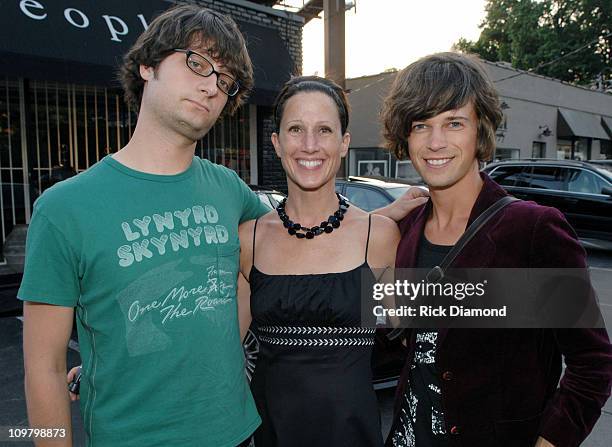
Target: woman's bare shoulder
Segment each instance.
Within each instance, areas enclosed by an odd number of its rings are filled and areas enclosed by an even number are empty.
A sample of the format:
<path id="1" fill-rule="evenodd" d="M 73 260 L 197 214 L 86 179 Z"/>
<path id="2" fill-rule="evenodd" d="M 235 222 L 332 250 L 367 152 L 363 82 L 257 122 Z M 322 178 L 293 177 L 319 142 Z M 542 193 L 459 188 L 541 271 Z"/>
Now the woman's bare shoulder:
<path id="1" fill-rule="evenodd" d="M 371 214 L 371 224 L 372 226 L 371 231 L 376 233 L 383 238 L 399 239 L 400 234 L 399 229 L 397 223 L 388 217 L 377 214 Z"/>
<path id="2" fill-rule="evenodd" d="M 371 218 L 370 243 L 370 248 L 368 257 L 371 267 L 392 267 L 395 263 L 395 255 L 400 239 L 400 233 L 397 224 L 392 220 L 384 216 L 373 214 Z"/>

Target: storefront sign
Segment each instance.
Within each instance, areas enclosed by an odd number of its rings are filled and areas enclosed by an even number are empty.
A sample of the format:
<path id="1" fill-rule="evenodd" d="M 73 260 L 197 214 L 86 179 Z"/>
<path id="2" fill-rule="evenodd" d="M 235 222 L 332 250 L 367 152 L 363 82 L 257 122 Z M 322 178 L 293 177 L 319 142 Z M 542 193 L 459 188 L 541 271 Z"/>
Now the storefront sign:
<path id="1" fill-rule="evenodd" d="M 121 17 L 104 14 L 100 17 L 104 20 L 110 35 L 111 41 L 121 42 L 121 37 L 128 35 L 129 27 Z M 34 0 L 20 0 L 19 5 L 22 12 L 28 17 L 34 20 L 44 20 L 48 18 L 48 14 L 45 10 L 45 6 L 41 2 Z M 63 10 L 63 15 L 66 21 L 73 26 L 83 29 L 90 27 L 90 19 L 84 12 L 76 8 L 67 8 Z M 148 25 L 144 15 L 141 13 L 136 15 L 142 24 L 143 28 L 146 29 Z"/>
<path id="2" fill-rule="evenodd" d="M 0 75 L 16 76 L 30 79 L 82 83 L 117 87 L 117 69 L 123 56 L 156 16 L 174 4 L 167 0 L 0 0 Z M 256 88 L 250 99 L 260 104 L 269 104 L 283 84 L 294 71 L 294 63 L 283 40 L 276 29 L 237 20 L 238 26 L 244 34 L 253 63 Z"/>
<path id="3" fill-rule="evenodd" d="M 0 51 L 7 53 L 109 66 L 116 66 L 117 56 L 124 53 L 144 30 L 156 15 L 171 6 L 170 2 L 162 0 L 90 0 L 77 2 L 68 0 L 0 0 Z"/>

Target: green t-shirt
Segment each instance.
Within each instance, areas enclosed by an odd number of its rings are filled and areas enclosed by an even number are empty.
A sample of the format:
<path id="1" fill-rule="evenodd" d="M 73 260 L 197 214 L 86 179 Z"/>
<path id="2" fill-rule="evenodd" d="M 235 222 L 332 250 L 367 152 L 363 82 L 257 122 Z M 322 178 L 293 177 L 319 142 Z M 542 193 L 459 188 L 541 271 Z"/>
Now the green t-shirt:
<path id="1" fill-rule="evenodd" d="M 49 189 L 37 201 L 27 237 L 25 271 L 18 297 L 23 300 L 75 307 L 82 362 L 81 409 L 89 446 L 236 446 L 261 423 L 246 381 L 237 315 L 236 284 L 239 262 L 238 224 L 268 211 L 233 171 L 196 157 L 187 171 L 176 175 L 153 175 L 132 170 L 108 156 L 88 170 Z"/>

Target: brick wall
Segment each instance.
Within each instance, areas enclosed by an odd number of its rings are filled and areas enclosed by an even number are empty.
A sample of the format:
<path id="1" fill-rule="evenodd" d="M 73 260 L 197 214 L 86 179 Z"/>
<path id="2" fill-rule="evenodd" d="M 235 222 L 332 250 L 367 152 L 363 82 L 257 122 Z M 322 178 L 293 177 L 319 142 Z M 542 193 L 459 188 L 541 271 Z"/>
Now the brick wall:
<path id="1" fill-rule="evenodd" d="M 237 20 L 270 28 L 277 30 L 280 36 L 285 43 L 290 54 L 295 64 L 295 68 L 294 72 L 297 74 L 302 74 L 302 31 L 303 23 L 292 18 L 293 14 L 287 13 L 244 1 L 200 0 L 182 0 L 187 2 L 196 3 L 227 14 Z"/>
<path id="2" fill-rule="evenodd" d="M 271 136 L 274 131 L 273 118 L 272 120 L 273 111 L 271 107 L 258 107 L 258 149 L 259 184 L 271 188 L 287 193 L 287 188 L 286 177 L 279 158 L 277 156 L 271 141 Z"/>

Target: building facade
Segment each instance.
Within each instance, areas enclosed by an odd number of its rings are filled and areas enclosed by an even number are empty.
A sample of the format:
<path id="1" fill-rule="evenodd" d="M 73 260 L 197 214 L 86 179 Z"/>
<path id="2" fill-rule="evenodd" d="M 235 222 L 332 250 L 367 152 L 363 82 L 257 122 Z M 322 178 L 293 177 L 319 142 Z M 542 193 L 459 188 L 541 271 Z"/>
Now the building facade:
<path id="1" fill-rule="evenodd" d="M 612 159 L 612 94 L 575 86 L 553 79 L 514 69 L 503 63 L 483 62 L 498 90 L 504 115 L 503 121 L 496 134 L 497 142 L 494 160 L 526 158 L 580 159 Z M 418 176 L 408 160 L 399 161 L 387 151 L 382 150 L 381 129 L 378 116 L 382 102 L 396 76 L 396 71 L 346 80 L 352 111 L 350 131 L 351 141 L 349 155 L 346 165 L 346 175 L 381 175 L 417 182 Z"/>
<path id="2" fill-rule="evenodd" d="M 280 189 L 286 189 L 285 177 L 270 141 L 272 126 L 272 103 L 281 86 L 292 75 L 301 73 L 303 19 L 292 13 L 271 8 L 260 2 L 237 0 L 144 0 L 87 2 L 83 5 L 65 0 L 9 0 L 1 2 L 0 29 L 0 183 L 2 187 L 0 198 L 0 235 L 3 248 L 0 258 L 0 274 L 19 273 L 23 262 L 23 237 L 31 216 L 33 201 L 51 184 L 87 169 L 106 155 L 115 152 L 128 142 L 138 116 L 123 99 L 123 93 L 117 81 L 117 68 L 122 56 L 156 15 L 176 3 L 195 3 L 231 15 L 245 36 L 254 67 L 255 87 L 246 104 L 234 116 L 222 118 L 208 135 L 197 144 L 196 155 L 234 169 L 245 182 Z"/>

